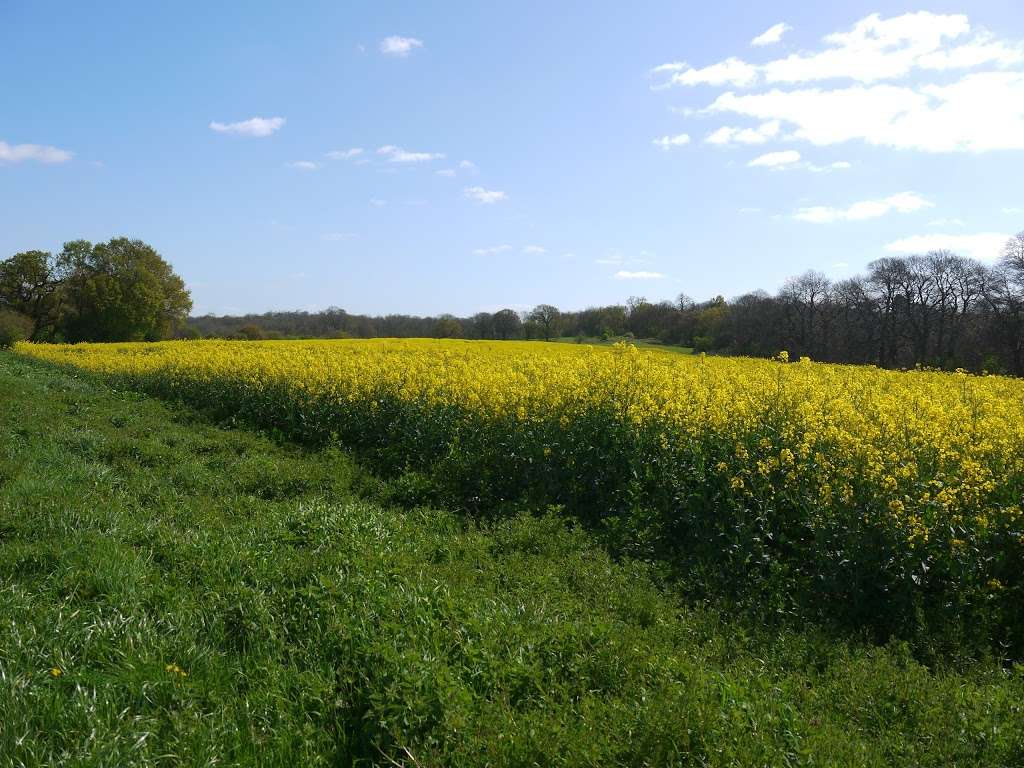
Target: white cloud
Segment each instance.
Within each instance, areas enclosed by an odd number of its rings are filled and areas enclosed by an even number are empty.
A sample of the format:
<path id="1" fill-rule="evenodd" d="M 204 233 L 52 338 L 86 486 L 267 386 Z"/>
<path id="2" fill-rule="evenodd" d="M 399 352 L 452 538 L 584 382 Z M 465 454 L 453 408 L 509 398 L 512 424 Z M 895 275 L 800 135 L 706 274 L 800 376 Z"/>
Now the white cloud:
<path id="1" fill-rule="evenodd" d="M 934 55 L 951 49 L 943 47 L 971 32 L 968 17 L 961 15 L 940 15 L 927 12 L 917 12 L 884 19 L 875 13 L 857 22 L 850 31 L 825 36 L 826 48 L 818 52 L 794 54 L 767 64 L 761 69 L 767 82 L 799 83 L 837 78 L 847 78 L 867 83 L 903 77 L 915 69 L 936 69 L 940 63 Z M 947 61 L 951 65 L 964 59 L 958 54 L 955 60 Z"/>
<path id="2" fill-rule="evenodd" d="M 807 163 L 803 166 L 808 170 L 814 173 L 826 173 L 838 170 L 847 170 L 852 168 L 852 164 L 846 161 L 836 161 L 823 166 L 820 166 L 813 163 Z"/>
<path id="3" fill-rule="evenodd" d="M 483 256 L 493 256 L 502 253 L 508 252 L 512 250 L 512 246 L 505 244 L 475 249 L 473 252 L 474 255 Z"/>
<path id="4" fill-rule="evenodd" d="M 743 129 L 725 126 L 714 131 L 705 138 L 706 143 L 722 146 L 727 146 L 732 144 L 755 145 L 763 144 L 778 135 L 780 130 L 780 123 L 776 120 L 763 123 L 754 129 L 748 128 Z"/>
<path id="5" fill-rule="evenodd" d="M 971 35 L 972 28 L 967 16 L 917 12 L 886 18 L 873 14 L 856 22 L 850 30 L 825 36 L 822 50 L 794 54 L 759 65 L 750 64 L 735 57 L 698 69 L 681 62 L 675 62 L 654 68 L 652 74 L 672 74 L 665 86 L 676 85 L 689 86 L 701 84 L 720 86 L 749 87 L 762 82 L 795 84 L 835 79 L 848 79 L 863 83 L 870 83 L 901 78 L 915 71 L 934 71 L 965 70 L 985 66 L 1004 68 L 1024 63 L 1024 45 L 999 40 L 982 29 Z M 778 38 L 766 41 L 775 43 L 785 30 L 784 25 L 776 25 L 764 35 L 778 30 Z"/>
<path id="6" fill-rule="evenodd" d="M 631 271 L 621 270 L 615 273 L 614 278 L 620 280 L 662 279 L 666 276 L 663 273 L 651 271 Z"/>
<path id="7" fill-rule="evenodd" d="M 27 161 L 34 161 L 49 164 L 62 163 L 71 160 L 73 156 L 72 152 L 51 146 L 31 144 L 10 145 L 0 140 L 0 163 L 17 163 Z"/>
<path id="8" fill-rule="evenodd" d="M 1009 215 L 1017 215 L 1024 214 L 1024 208 L 1018 207 L 1002 207 L 1002 213 Z"/>
<path id="9" fill-rule="evenodd" d="M 758 68 L 734 57 L 731 57 L 722 62 L 699 69 L 691 67 L 683 62 L 675 62 L 658 66 L 651 70 L 652 75 L 672 73 L 669 81 L 654 87 L 658 89 L 675 85 L 693 86 L 697 85 L 746 87 L 754 84 L 758 78 Z"/>
<path id="10" fill-rule="evenodd" d="M 382 207 L 387 205 L 387 201 L 382 199 L 376 198 L 371 198 L 369 202 L 370 205 L 376 207 Z"/>
<path id="11" fill-rule="evenodd" d="M 546 253 L 547 249 L 541 246 L 537 245 L 527 245 L 522 249 L 522 253 L 526 255 L 542 255 Z"/>
<path id="12" fill-rule="evenodd" d="M 455 168 L 449 168 L 436 171 L 437 175 L 451 178 L 457 176 L 459 171 L 464 171 L 471 174 L 475 174 L 479 171 L 477 167 L 473 162 L 466 160 L 461 160 Z"/>
<path id="13" fill-rule="evenodd" d="M 751 45 L 756 46 L 765 46 L 775 44 L 780 42 L 784 34 L 792 29 L 787 23 L 779 23 L 774 25 L 751 41 Z"/>
<path id="14" fill-rule="evenodd" d="M 739 95 L 729 92 L 721 95 L 707 109 L 712 112 L 728 112 L 765 120 L 778 120 L 795 125 L 792 136 L 822 147 L 860 139 L 871 145 L 931 152 L 982 151 L 1006 149 L 1024 149 L 1024 72 L 983 72 L 968 75 L 949 85 L 926 85 L 915 87 L 885 85 L 848 87 L 834 90 L 808 89 L 788 91 L 774 90 L 760 94 Z"/>
<path id="15" fill-rule="evenodd" d="M 225 124 L 214 121 L 209 124 L 209 128 L 216 132 L 254 137 L 268 137 L 284 126 L 287 118 L 279 117 L 268 118 L 254 117 L 248 120 Z"/>
<path id="16" fill-rule="evenodd" d="M 316 162 L 303 160 L 286 163 L 286 166 L 295 169 L 309 171 L 319 169 L 319 166 Z"/>
<path id="17" fill-rule="evenodd" d="M 380 147 L 376 154 L 386 157 L 389 162 L 398 163 L 415 163 L 426 162 L 438 159 L 442 159 L 446 156 L 442 153 L 418 152 L 408 151 L 396 146 L 390 145 Z"/>
<path id="18" fill-rule="evenodd" d="M 334 242 L 354 239 L 358 236 L 354 233 L 348 232 L 331 232 L 323 234 L 321 239 Z"/>
<path id="19" fill-rule="evenodd" d="M 424 46 L 423 41 L 416 38 L 399 36 L 390 36 L 385 38 L 380 42 L 379 47 L 380 51 L 384 54 L 400 58 L 404 58 L 408 56 L 415 50 Z"/>
<path id="20" fill-rule="evenodd" d="M 509 199 L 504 191 L 489 190 L 479 186 L 472 187 L 467 187 L 464 191 L 464 196 L 481 204 L 492 204 Z"/>
<path id="21" fill-rule="evenodd" d="M 971 235 L 932 234 L 911 236 L 888 243 L 885 247 L 888 252 L 908 254 L 926 253 L 930 251 L 946 249 L 981 261 L 994 262 L 999 258 L 1010 235 L 998 233 L 980 233 Z"/>
<path id="22" fill-rule="evenodd" d="M 846 208 L 819 206 L 801 208 L 793 215 L 796 220 L 814 223 L 825 223 L 862 221 L 881 217 L 893 212 L 902 213 L 909 213 L 932 207 L 933 204 L 913 192 L 903 192 L 883 199 L 862 201 L 853 204 Z"/>
<path id="23" fill-rule="evenodd" d="M 699 69 L 677 61 L 652 69 L 653 74 L 670 76 L 665 86 L 707 84 L 733 88 L 715 99 L 703 112 L 733 114 L 769 122 L 780 121 L 785 137 L 823 146 L 858 140 L 876 146 L 932 152 L 981 151 L 1024 148 L 1024 43 L 1000 39 L 986 30 L 973 28 L 966 15 L 920 12 L 885 18 L 875 14 L 863 18 L 847 30 L 826 36 L 818 48 L 755 65 L 733 58 Z M 731 131 L 711 134 L 725 144 L 734 138 Z M 771 90 L 736 92 L 766 85 Z M 753 134 L 743 134 L 754 143 L 758 140 Z"/>
<path id="24" fill-rule="evenodd" d="M 674 147 L 683 146 L 691 142 L 690 136 L 684 133 L 674 136 L 664 136 L 658 139 L 655 139 L 652 143 L 664 150 L 667 151 Z"/>
<path id="25" fill-rule="evenodd" d="M 764 154 L 752 160 L 748 163 L 748 167 L 763 167 L 777 169 L 793 165 L 800 162 L 801 156 L 799 152 L 795 150 L 786 150 Z"/>
<path id="26" fill-rule="evenodd" d="M 364 149 L 359 147 L 342 150 L 335 150 L 325 153 L 326 157 L 333 160 L 344 160 L 356 158 L 364 153 Z"/>

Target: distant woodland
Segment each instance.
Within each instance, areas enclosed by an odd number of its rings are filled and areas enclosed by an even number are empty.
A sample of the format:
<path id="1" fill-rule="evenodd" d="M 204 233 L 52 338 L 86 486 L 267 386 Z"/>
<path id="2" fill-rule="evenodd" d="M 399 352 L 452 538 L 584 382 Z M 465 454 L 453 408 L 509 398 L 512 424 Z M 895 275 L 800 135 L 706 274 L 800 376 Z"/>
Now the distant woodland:
<path id="1" fill-rule="evenodd" d="M 874 364 L 891 368 L 922 366 L 1024 375 L 1024 231 L 1009 240 L 998 263 L 992 266 L 943 250 L 915 256 L 882 258 L 871 263 L 864 274 L 835 282 L 814 270 L 788 280 L 775 295 L 760 290 L 730 299 L 721 296 L 699 303 L 682 294 L 672 301 L 652 301 L 636 296 L 621 304 L 567 312 L 545 303 L 525 313 L 506 308 L 494 313 L 480 312 L 470 317 L 390 315 L 378 316 L 354 315 L 334 306 L 323 312 L 271 312 L 259 315 L 190 317 L 178 335 L 245 339 L 415 337 L 486 339 L 644 339 L 711 353 L 770 356 L 782 351 L 822 361 Z"/>
<path id="2" fill-rule="evenodd" d="M 580 341 L 640 339 L 712 353 L 771 357 L 781 351 L 822 361 L 875 364 L 886 368 L 932 367 L 1024 375 L 1024 235 L 1023 231 L 1006 242 L 1001 258 L 993 266 L 946 251 L 876 260 L 860 275 L 836 282 L 813 270 L 791 279 L 774 295 L 760 290 L 729 299 L 720 296 L 698 303 L 683 293 L 670 302 L 631 297 L 625 303 L 568 312 L 546 303 L 524 312 L 507 309 L 470 316 L 355 315 L 334 306 L 322 312 L 270 312 L 257 315 L 188 317 L 192 302 L 183 282 L 153 248 L 138 240 L 115 238 L 106 243 L 68 242 L 59 254 L 30 250 L 0 261 L 0 347 L 21 339 L 37 341 L 112 341 L 207 337 L 239 339 L 414 337 L 485 339 L 573 339 Z"/>

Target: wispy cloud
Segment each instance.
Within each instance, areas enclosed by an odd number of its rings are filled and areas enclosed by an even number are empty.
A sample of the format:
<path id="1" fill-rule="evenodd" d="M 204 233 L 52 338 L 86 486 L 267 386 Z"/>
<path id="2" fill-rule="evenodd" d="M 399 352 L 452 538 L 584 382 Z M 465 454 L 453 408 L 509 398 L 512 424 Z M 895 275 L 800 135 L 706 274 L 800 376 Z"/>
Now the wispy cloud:
<path id="1" fill-rule="evenodd" d="M 889 252 L 905 254 L 925 253 L 929 251 L 947 249 L 978 260 L 992 263 L 999 258 L 1010 235 L 1001 233 L 980 233 L 971 235 L 939 234 L 915 235 L 891 242 L 884 247 Z"/>
<path id="2" fill-rule="evenodd" d="M 280 117 L 266 118 L 254 117 L 247 120 L 231 123 L 211 122 L 208 127 L 215 132 L 254 137 L 267 137 L 281 129 L 286 122 L 286 118 Z"/>
<path id="3" fill-rule="evenodd" d="M 442 169 L 435 172 L 437 175 L 450 178 L 454 178 L 461 172 L 473 174 L 477 173 L 478 169 L 476 165 L 470 161 L 466 160 L 461 160 L 455 167 Z"/>
<path id="4" fill-rule="evenodd" d="M 691 139 L 689 135 L 684 133 L 673 136 L 666 135 L 652 141 L 652 143 L 663 150 L 667 151 L 673 148 L 683 146 L 690 143 Z"/>
<path id="5" fill-rule="evenodd" d="M 546 253 L 547 249 L 541 246 L 537 245 L 527 245 L 522 249 L 522 253 L 526 255 L 542 255 Z"/>
<path id="6" fill-rule="evenodd" d="M 353 159 L 360 156 L 364 153 L 364 148 L 355 147 L 350 149 L 340 150 L 333 150 L 324 154 L 328 159 L 335 160 L 344 160 Z"/>
<path id="7" fill-rule="evenodd" d="M 784 150 L 786 151 L 773 152 L 764 154 L 755 158 L 748 163 L 748 167 L 759 167 L 775 169 L 793 165 L 800 162 L 801 158 L 801 154 L 795 150 Z"/>
<path id="8" fill-rule="evenodd" d="M 1017 215 L 1024 214 L 1024 208 L 1018 207 L 1002 207 L 1002 213 L 1009 215 Z"/>
<path id="9" fill-rule="evenodd" d="M 498 245 L 475 249 L 473 252 L 474 255 L 483 256 L 491 256 L 511 251 L 513 246 L 506 244 Z"/>
<path id="10" fill-rule="evenodd" d="M 335 242 L 355 239 L 357 235 L 351 232 L 330 232 L 322 235 L 321 239 L 326 241 Z"/>
<path id="11" fill-rule="evenodd" d="M 613 265 L 618 266 L 650 264 L 649 253 L 641 250 L 639 256 L 633 257 L 629 257 L 618 251 L 613 251 L 606 256 L 596 259 L 595 263 L 601 265 Z"/>
<path id="12" fill-rule="evenodd" d="M 480 186 L 473 186 L 464 189 L 464 195 L 478 203 L 486 205 L 508 200 L 508 196 L 504 191 L 490 190 Z"/>
<path id="13" fill-rule="evenodd" d="M 389 36 L 380 41 L 379 49 L 383 54 L 395 57 L 402 58 L 408 57 L 414 50 L 422 48 L 424 44 L 422 40 L 413 37 L 393 36 Z"/>
<path id="14" fill-rule="evenodd" d="M 420 163 L 444 158 L 446 156 L 442 153 L 422 152 L 409 151 L 399 147 L 390 145 L 386 145 L 381 147 L 377 150 L 377 154 L 386 157 L 389 162 L 398 163 Z"/>
<path id="15" fill-rule="evenodd" d="M 904 192 L 882 199 L 861 201 L 844 208 L 821 206 L 800 208 L 794 216 L 796 220 L 815 223 L 853 222 L 879 218 L 891 213 L 910 213 L 934 206 L 934 204 L 913 192 Z"/>
<path id="16" fill-rule="evenodd" d="M 615 273 L 614 278 L 620 280 L 653 280 L 662 279 L 666 276 L 662 273 L 653 271 L 633 271 L 621 270 Z"/>
<path id="17" fill-rule="evenodd" d="M 11 145 L 0 140 L 0 163 L 18 163 L 28 161 L 32 161 L 50 164 L 63 163 L 71 160 L 73 156 L 72 152 L 51 146 L 32 144 L 25 144 Z"/>
<path id="18" fill-rule="evenodd" d="M 814 173 L 827 173 L 838 170 L 847 170 L 853 167 L 849 161 L 836 161 L 823 166 L 812 163 L 806 163 L 804 167 Z"/>
<path id="19" fill-rule="evenodd" d="M 763 123 L 756 128 L 740 128 L 724 126 L 714 131 L 705 138 L 705 142 L 720 146 L 725 146 L 738 144 L 749 145 L 757 145 L 765 143 L 779 134 L 780 130 L 780 122 L 775 120 Z"/>
<path id="20" fill-rule="evenodd" d="M 835 171 L 851 169 L 852 165 L 846 161 L 836 161 L 823 165 L 819 165 L 809 161 L 803 160 L 801 154 L 795 150 L 787 150 L 783 151 L 773 152 L 759 156 L 747 163 L 748 167 L 758 168 L 759 167 L 777 171 L 802 169 L 814 173 L 830 173 Z"/>
<path id="21" fill-rule="evenodd" d="M 661 65 L 651 70 L 651 75 L 671 74 L 670 80 L 660 85 L 654 86 L 656 90 L 674 85 L 694 86 L 698 85 L 719 86 L 730 85 L 740 87 L 753 85 L 759 77 L 759 69 L 733 56 L 721 62 L 702 68 L 694 68 L 683 62 L 674 62 Z"/>
<path id="22" fill-rule="evenodd" d="M 316 170 L 320 167 L 318 163 L 306 160 L 299 160 L 286 163 L 286 166 L 294 169 L 308 171 Z"/>
<path id="23" fill-rule="evenodd" d="M 754 38 L 751 42 L 752 46 L 767 46 L 780 42 L 784 34 L 792 29 L 787 23 L 779 23 L 774 25 L 761 34 Z"/>

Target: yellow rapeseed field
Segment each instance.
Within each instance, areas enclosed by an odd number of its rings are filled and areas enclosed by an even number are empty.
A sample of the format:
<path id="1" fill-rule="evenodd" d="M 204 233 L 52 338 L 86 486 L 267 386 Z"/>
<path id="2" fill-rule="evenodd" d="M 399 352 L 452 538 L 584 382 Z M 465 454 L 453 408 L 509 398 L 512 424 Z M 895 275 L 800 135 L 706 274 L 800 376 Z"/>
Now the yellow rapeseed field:
<path id="1" fill-rule="evenodd" d="M 194 402 L 306 440 L 343 443 L 392 471 L 414 470 L 427 474 L 473 509 L 519 502 L 564 505 L 585 521 L 617 524 L 656 553 L 699 549 L 715 538 L 720 552 L 742 552 L 747 569 L 775 559 L 829 581 L 817 595 L 850 596 L 836 585 L 881 570 L 911 588 L 929 579 L 970 580 L 989 600 L 1013 580 L 1019 565 L 1024 484 L 1024 380 L 928 371 L 901 372 L 800 361 L 685 356 L 618 345 L 614 348 L 532 342 L 481 342 L 454 340 L 346 340 L 267 342 L 200 341 L 77 345 L 19 345 L 18 352 L 108 375 L 129 386 Z M 891 549 L 889 561 L 864 564 Z"/>

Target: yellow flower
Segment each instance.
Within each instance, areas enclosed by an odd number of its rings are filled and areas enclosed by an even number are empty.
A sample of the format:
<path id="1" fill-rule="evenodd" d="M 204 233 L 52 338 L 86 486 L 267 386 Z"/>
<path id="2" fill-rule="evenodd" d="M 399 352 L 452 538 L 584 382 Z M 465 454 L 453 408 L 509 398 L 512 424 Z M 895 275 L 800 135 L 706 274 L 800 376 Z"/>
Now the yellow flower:
<path id="1" fill-rule="evenodd" d="M 663 472 L 668 484 L 689 476 L 692 457 L 703 455 L 737 496 L 757 495 L 772 503 L 782 490 L 819 519 L 834 513 L 889 526 L 911 546 L 923 546 L 931 534 L 955 525 L 968 549 L 1020 515 L 1020 492 L 1024 485 L 1024 380 L 925 370 L 894 372 L 868 366 L 838 366 L 802 360 L 800 366 L 780 367 L 791 358 L 784 350 L 773 360 L 688 356 L 618 344 L 611 348 L 561 344 L 412 339 L 270 342 L 205 341 L 76 345 L 18 344 L 15 352 L 116 377 L 124 384 L 226 409 L 245 405 L 252 414 L 293 414 L 296 437 L 353 434 L 390 438 L 401 451 L 405 435 L 394 433 L 396 412 L 408 429 L 408 445 L 466 452 L 462 436 L 480 436 L 490 446 L 512 446 L 558 433 L 558 456 L 569 466 L 595 466 L 595 434 L 624 435 L 644 449 L 660 457 L 650 471 Z M 634 461 L 635 455 L 597 455 L 607 463 Z M 757 476 L 754 489 L 743 480 Z"/>
<path id="2" fill-rule="evenodd" d="M 58 678 L 63 675 L 63 671 L 58 667 L 54 667 L 50 669 L 50 675 L 54 678 Z"/>

